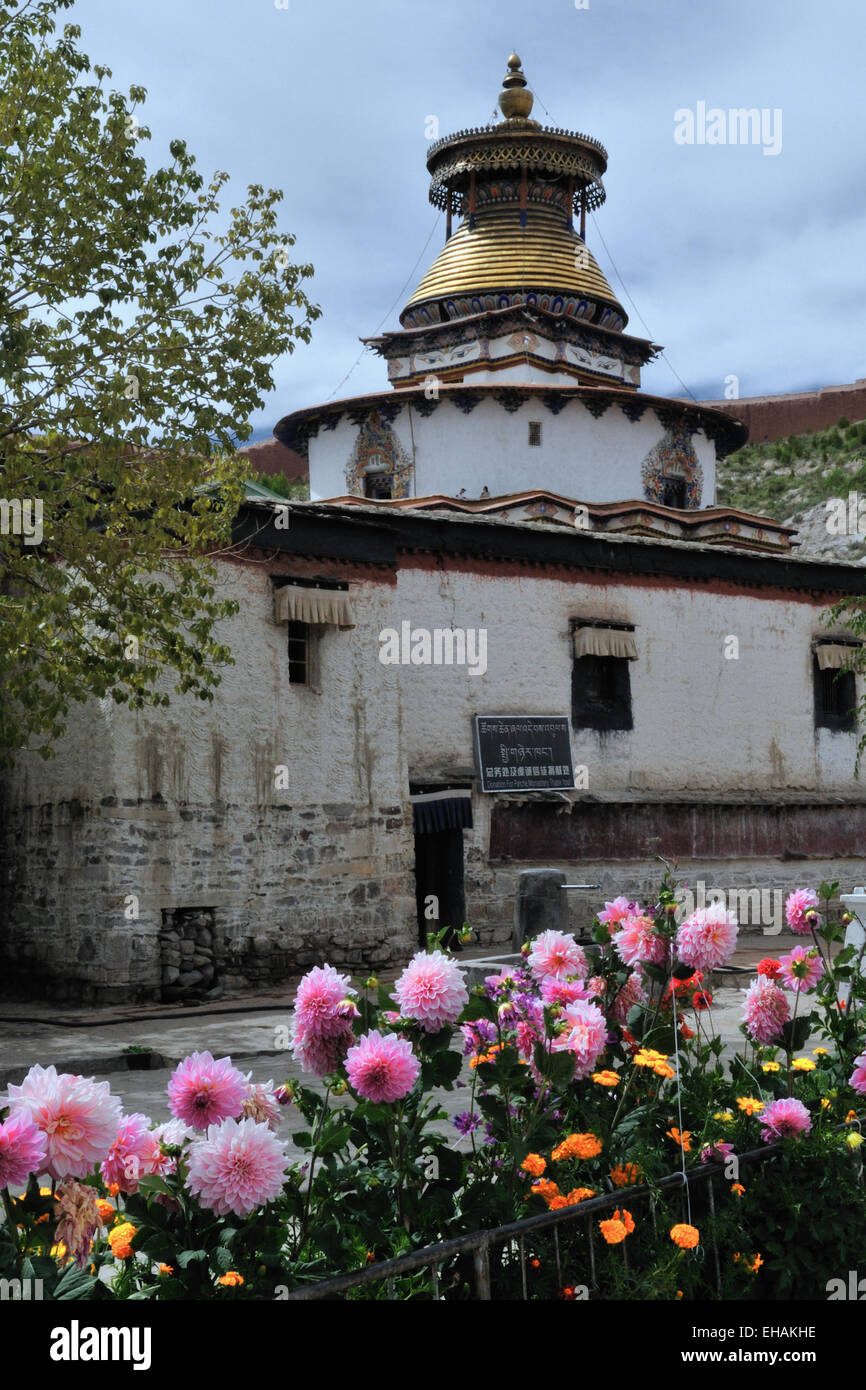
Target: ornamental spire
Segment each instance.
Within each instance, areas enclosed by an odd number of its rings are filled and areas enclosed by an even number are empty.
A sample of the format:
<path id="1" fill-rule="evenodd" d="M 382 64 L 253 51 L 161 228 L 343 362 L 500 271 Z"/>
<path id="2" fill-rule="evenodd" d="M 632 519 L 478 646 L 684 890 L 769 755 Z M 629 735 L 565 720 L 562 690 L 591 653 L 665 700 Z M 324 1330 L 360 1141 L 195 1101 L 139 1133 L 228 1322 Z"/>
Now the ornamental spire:
<path id="1" fill-rule="evenodd" d="M 508 59 L 508 71 L 503 79 L 502 88 L 498 98 L 498 104 L 506 120 L 515 118 L 526 119 L 530 116 L 534 100 L 532 93 L 528 88 L 526 78 L 522 71 L 520 58 L 515 52 Z"/>

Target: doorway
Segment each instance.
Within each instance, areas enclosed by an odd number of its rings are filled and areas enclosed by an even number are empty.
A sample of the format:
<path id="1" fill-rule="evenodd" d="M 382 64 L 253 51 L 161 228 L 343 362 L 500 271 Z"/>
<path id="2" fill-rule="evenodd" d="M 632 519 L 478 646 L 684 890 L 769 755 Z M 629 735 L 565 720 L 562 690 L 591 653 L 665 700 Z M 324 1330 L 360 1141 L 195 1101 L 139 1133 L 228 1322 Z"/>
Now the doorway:
<path id="1" fill-rule="evenodd" d="M 457 936 L 466 918 L 463 829 L 472 827 L 471 792 L 468 787 L 432 786 L 410 785 L 410 798 L 413 808 L 417 926 L 419 946 L 426 948 L 428 933 L 450 928 L 443 943 L 455 952 L 461 949 Z"/>

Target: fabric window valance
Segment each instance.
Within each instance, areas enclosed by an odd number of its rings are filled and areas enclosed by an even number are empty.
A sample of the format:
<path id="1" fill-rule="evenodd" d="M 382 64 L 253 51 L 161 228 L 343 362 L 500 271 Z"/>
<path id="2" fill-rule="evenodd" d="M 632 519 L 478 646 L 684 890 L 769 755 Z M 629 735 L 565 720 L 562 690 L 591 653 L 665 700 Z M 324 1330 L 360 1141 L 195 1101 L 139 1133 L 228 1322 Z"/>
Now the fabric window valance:
<path id="1" fill-rule="evenodd" d="M 609 657 L 632 660 L 638 659 L 638 651 L 633 633 L 619 629 L 612 628 L 583 626 L 576 629 L 573 635 L 575 657 L 579 658 L 588 656 Z"/>
<path id="2" fill-rule="evenodd" d="M 292 585 L 283 585 L 275 590 L 275 621 L 279 623 L 291 621 L 298 621 L 313 625 L 331 625 L 344 630 L 354 627 L 351 605 L 347 592 Z"/>
<path id="3" fill-rule="evenodd" d="M 855 645 L 830 643 L 821 643 L 816 646 L 815 651 L 819 669 L 824 670 L 828 669 L 840 670 L 851 665 L 858 656 L 860 651 L 860 644 Z"/>

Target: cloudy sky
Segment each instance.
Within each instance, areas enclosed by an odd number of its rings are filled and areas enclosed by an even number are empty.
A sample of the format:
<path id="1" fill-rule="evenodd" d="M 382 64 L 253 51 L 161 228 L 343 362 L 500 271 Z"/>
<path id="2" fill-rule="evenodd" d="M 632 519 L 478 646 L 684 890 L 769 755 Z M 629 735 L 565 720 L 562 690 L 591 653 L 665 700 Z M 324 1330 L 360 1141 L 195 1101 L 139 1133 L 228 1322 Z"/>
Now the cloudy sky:
<path id="1" fill-rule="evenodd" d="M 516 48 L 536 98 L 534 118 L 593 135 L 608 148 L 607 202 L 588 225 L 587 242 L 630 315 L 630 330 L 666 345 L 666 357 L 644 372 L 644 389 L 673 396 L 719 397 L 734 374 L 742 396 L 811 388 L 866 376 L 866 103 L 862 98 L 865 9 L 859 0 L 478 0 L 98 0 L 79 0 L 65 18 L 81 24 L 84 51 L 112 68 L 114 86 L 142 83 L 149 92 L 142 119 L 152 130 L 149 159 L 165 163 L 169 139 L 184 137 L 204 173 L 225 168 L 238 195 L 249 182 L 283 188 L 282 227 L 296 235 L 295 257 L 316 267 L 308 293 L 324 310 L 311 343 L 276 365 L 277 389 L 255 421 L 257 436 L 294 408 L 386 386 L 384 363 L 357 340 L 390 326 L 444 241 L 444 218 L 427 202 L 426 131 L 435 115 L 441 134 L 490 121 L 509 52 Z M 677 143 L 675 112 L 700 108 L 767 110 L 767 145 Z"/>

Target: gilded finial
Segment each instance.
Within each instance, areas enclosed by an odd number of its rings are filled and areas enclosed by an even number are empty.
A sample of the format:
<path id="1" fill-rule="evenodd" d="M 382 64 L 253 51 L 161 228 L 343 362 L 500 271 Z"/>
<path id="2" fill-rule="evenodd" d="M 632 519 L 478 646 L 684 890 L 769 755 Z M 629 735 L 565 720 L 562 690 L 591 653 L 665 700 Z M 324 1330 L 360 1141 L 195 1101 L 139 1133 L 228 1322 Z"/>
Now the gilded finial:
<path id="1" fill-rule="evenodd" d="M 512 53 L 507 62 L 508 71 L 503 79 L 502 88 L 498 98 L 498 104 L 505 118 L 528 118 L 531 112 L 534 99 L 521 68 L 521 61 L 517 53 Z"/>

